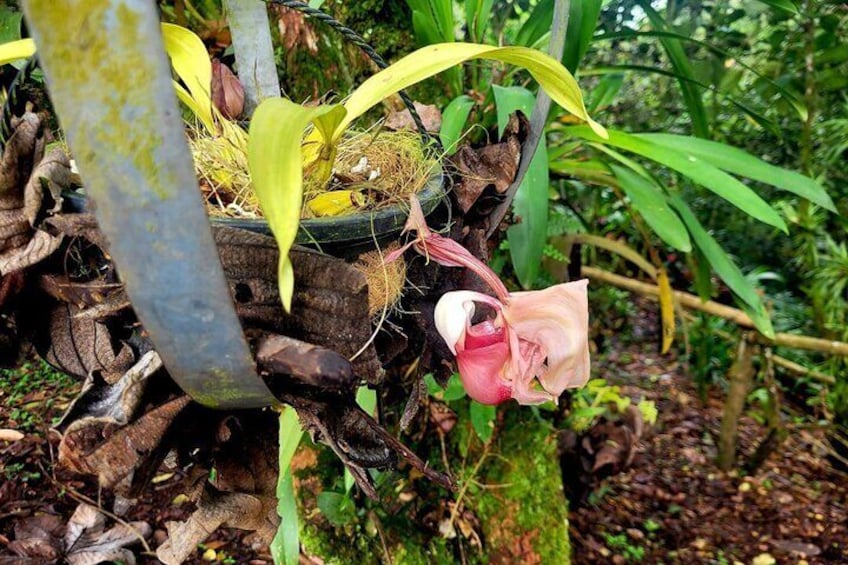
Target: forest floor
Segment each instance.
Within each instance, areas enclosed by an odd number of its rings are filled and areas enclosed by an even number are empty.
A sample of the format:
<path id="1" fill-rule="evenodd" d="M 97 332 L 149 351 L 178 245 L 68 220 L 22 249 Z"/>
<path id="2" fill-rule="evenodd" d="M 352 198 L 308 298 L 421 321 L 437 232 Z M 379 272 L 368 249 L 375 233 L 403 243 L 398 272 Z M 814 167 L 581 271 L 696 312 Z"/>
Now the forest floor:
<path id="1" fill-rule="evenodd" d="M 848 503 L 846 475 L 833 470 L 826 457 L 824 432 L 800 418 L 787 422 L 789 436 L 752 476 L 717 471 L 714 462 L 722 405 L 721 391 L 714 389 L 703 402 L 680 362 L 657 355 L 655 344 L 612 344 L 607 354 L 596 356 L 596 375 L 622 386 L 622 392 L 635 400 L 645 397 L 656 402 L 659 413 L 656 425 L 648 429 L 637 447 L 634 462 L 626 471 L 594 482 L 586 503 L 571 506 L 570 529 L 574 564 L 592 563 L 781 564 L 848 563 Z M 54 469 L 55 452 L 46 430 L 72 399 L 76 385 L 33 363 L 21 371 L 0 373 L 0 437 L 13 438 L 10 430 L 23 432 L 23 439 L 0 441 L 0 563 L 42 563 L 46 560 L 22 560 L 11 551 L 15 543 L 36 544 L 48 559 L 59 543 L 67 521 L 81 502 L 112 509 L 112 497 L 98 493 L 97 485 Z M 153 531 L 147 542 L 154 550 L 165 535 L 165 521 L 186 519 L 195 507 L 162 475 L 121 520 L 146 522 Z M 267 547 L 256 541 L 256 536 L 221 528 L 200 547 L 190 562 L 271 563 Z M 740 424 L 740 461 L 749 456 L 763 438 L 765 429 L 746 413 Z M 140 557 L 142 563 L 156 563 L 152 557 Z M 108 513 L 108 523 L 114 526 L 116 517 Z M 91 541 L 98 539 L 97 531 L 91 531 Z"/>

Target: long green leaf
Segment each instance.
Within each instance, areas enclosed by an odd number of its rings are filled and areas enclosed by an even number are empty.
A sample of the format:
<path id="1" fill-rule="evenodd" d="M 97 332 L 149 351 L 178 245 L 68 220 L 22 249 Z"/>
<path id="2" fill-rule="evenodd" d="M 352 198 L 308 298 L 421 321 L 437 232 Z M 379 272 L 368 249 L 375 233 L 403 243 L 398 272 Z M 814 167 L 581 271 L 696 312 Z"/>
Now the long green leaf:
<path id="1" fill-rule="evenodd" d="M 774 332 L 770 319 L 760 296 L 738 267 L 717 242 L 704 228 L 691 211 L 688 206 L 679 195 L 673 194 L 670 198 L 670 202 L 686 225 L 698 248 L 719 276 L 742 302 L 749 307 L 754 321 L 758 330 L 769 338 L 774 338 Z"/>
<path id="2" fill-rule="evenodd" d="M 582 0 L 578 1 L 572 1 L 569 7 L 569 17 L 565 47 L 562 62 L 572 73 L 575 73 L 592 40 L 592 37 L 597 26 L 603 2 L 599 0 Z"/>
<path id="3" fill-rule="evenodd" d="M 831 198 L 819 183 L 801 174 L 774 166 L 738 148 L 721 143 L 688 136 L 658 133 L 649 133 L 645 134 L 635 134 L 635 136 L 687 154 L 703 160 L 725 171 L 771 185 L 802 197 L 832 212 L 837 211 Z"/>
<path id="4" fill-rule="evenodd" d="M 490 20 L 494 0 L 465 0 L 464 5 L 465 5 L 466 25 L 469 30 L 470 37 L 473 42 L 482 42 Z"/>
<path id="5" fill-rule="evenodd" d="M 669 31 L 648 30 L 650 31 L 620 30 L 617 31 L 594 36 L 593 41 L 597 42 L 601 41 L 619 39 L 631 39 L 644 37 L 655 38 L 666 37 L 697 45 L 726 60 L 732 59 L 734 66 L 740 67 L 753 74 L 759 79 L 764 81 L 774 88 L 797 112 L 801 121 L 806 121 L 808 114 L 806 106 L 796 93 L 789 90 L 783 85 L 758 71 L 753 67 L 738 59 L 731 53 L 709 42 L 696 39 L 689 36 Z M 684 77 L 668 72 L 668 76 L 673 76 L 682 80 L 688 80 L 694 84 L 715 91 L 731 100 L 735 100 L 735 98 L 721 92 L 714 87 L 688 77 Z"/>
<path id="6" fill-rule="evenodd" d="M 691 243 L 685 225 L 670 207 L 665 195 L 660 187 L 642 176 L 628 169 L 614 165 L 611 165 L 612 169 L 619 181 L 620 185 L 630 199 L 634 207 L 658 236 L 667 244 L 683 252 L 691 252 Z"/>
<path id="7" fill-rule="evenodd" d="M 442 124 L 439 134 L 441 143 L 447 155 L 453 154 L 460 139 L 469 115 L 474 105 L 474 101 L 469 95 L 462 95 L 453 99 L 445 108 L 442 113 Z"/>
<path id="8" fill-rule="evenodd" d="M 582 76 L 605 75 L 615 74 L 623 72 L 633 72 L 655 74 L 671 77 L 679 81 L 690 82 L 712 92 L 731 103 L 754 120 L 760 126 L 777 136 L 782 134 L 780 129 L 775 123 L 747 104 L 711 85 L 700 82 L 693 78 L 682 76 L 673 71 L 641 65 L 610 65 L 581 70 Z"/>
<path id="9" fill-rule="evenodd" d="M 446 69 L 472 59 L 491 59 L 525 68 L 554 101 L 569 112 L 588 123 L 599 136 L 606 136 L 604 128 L 589 117 L 577 81 L 558 61 L 537 50 L 521 47 L 500 47 L 463 43 L 445 43 L 422 48 L 405 57 L 366 80 L 350 97 L 344 105 L 348 113 L 335 132 L 332 140 L 338 140 L 351 122 L 390 95 L 430 77 Z"/>
<path id="10" fill-rule="evenodd" d="M 542 256 L 547 237 L 548 203 L 549 180 L 546 143 L 544 136 L 540 141 L 526 174 L 517 191 L 513 203 L 513 213 L 520 220 L 507 230 L 511 258 L 517 278 L 524 288 L 532 287 L 539 275 Z M 510 115 L 520 109 L 526 116 L 531 113 L 535 104 L 535 94 L 522 87 L 503 87 L 492 85 L 498 118 L 499 136 L 502 136 Z"/>
<path id="11" fill-rule="evenodd" d="M 278 278 L 281 300 L 286 311 L 290 311 L 294 287 L 294 274 L 288 254 L 297 233 L 301 211 L 303 187 L 303 167 L 301 159 L 301 146 L 305 127 L 314 122 L 317 130 L 331 128 L 345 112 L 343 107 L 335 105 L 307 108 L 281 98 L 272 98 L 264 101 L 256 110 L 251 121 L 248 143 L 248 162 L 253 187 L 265 217 L 277 242 L 280 252 Z"/>
<path id="12" fill-rule="evenodd" d="M 278 501 L 277 512 L 280 517 L 281 522 L 271 546 L 274 563 L 278 565 L 294 565 L 298 563 L 299 551 L 298 515 L 290 465 L 303 433 L 296 411 L 290 407 L 285 407 L 280 414 L 279 421 L 279 446 L 278 450 L 279 472 L 276 493 Z"/>
<path id="13" fill-rule="evenodd" d="M 611 145 L 640 155 L 667 166 L 717 194 L 754 218 L 787 232 L 785 223 L 778 213 L 766 202 L 754 192 L 735 178 L 702 159 L 630 134 L 614 130 L 608 130 L 608 139 L 602 139 L 586 126 L 572 126 L 564 129 L 569 133 L 590 141 Z"/>
<path id="14" fill-rule="evenodd" d="M 701 90 L 688 81 L 678 80 L 682 95 L 690 117 L 692 121 L 693 133 L 699 137 L 709 137 L 709 127 Z M 672 66 L 677 74 L 694 80 L 694 74 L 683 46 L 678 40 L 670 38 L 661 38 L 661 42 Z M 649 0 L 637 0 L 638 5 L 642 8 L 655 29 L 662 31 L 667 31 L 668 27 L 665 21 L 652 6 Z"/>
<path id="15" fill-rule="evenodd" d="M 544 35 L 550 32 L 553 16 L 554 4 L 554 0 L 541 0 L 535 7 L 525 23 L 524 23 L 516 34 L 513 43 L 516 45 L 528 47 L 535 47 Z"/>
<path id="16" fill-rule="evenodd" d="M 795 14 L 799 13 L 797 6 L 790 0 L 758 0 L 762 3 L 774 8 L 790 13 Z"/>
<path id="17" fill-rule="evenodd" d="M 454 30 L 455 25 L 452 0 L 406 0 L 412 12 L 413 31 L 418 42 L 419 46 L 455 41 Z M 463 77 L 461 68 L 450 68 L 445 71 L 444 75 L 454 95 L 460 95 L 463 90 Z"/>
<path id="18" fill-rule="evenodd" d="M 587 101 L 587 107 L 590 112 L 594 112 L 605 107 L 611 105 L 623 85 L 624 79 L 624 75 L 620 73 L 606 75 L 602 77 L 595 88 L 591 92 Z"/>

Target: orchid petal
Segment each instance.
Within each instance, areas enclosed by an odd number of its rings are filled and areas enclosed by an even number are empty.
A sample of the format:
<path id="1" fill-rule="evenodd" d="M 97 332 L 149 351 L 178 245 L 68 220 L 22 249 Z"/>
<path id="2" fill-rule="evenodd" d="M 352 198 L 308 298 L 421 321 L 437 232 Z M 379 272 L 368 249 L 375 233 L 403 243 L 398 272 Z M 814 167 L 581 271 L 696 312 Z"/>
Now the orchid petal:
<path id="1" fill-rule="evenodd" d="M 490 296 L 475 291 L 452 291 L 444 294 L 437 303 L 434 313 L 434 319 L 437 330 L 447 344 L 453 354 L 457 355 L 457 343 L 463 349 L 465 333 L 469 327 L 475 310 L 475 302 L 485 303 L 500 311 L 502 304 Z"/>
<path id="2" fill-rule="evenodd" d="M 466 393 L 473 399 L 482 404 L 493 405 L 503 402 L 512 396 L 512 388 L 509 382 L 503 379 L 503 370 L 508 361 L 510 354 L 508 345 L 504 342 L 499 342 L 485 347 L 460 351 L 456 357 L 461 380 Z"/>
<path id="3" fill-rule="evenodd" d="M 590 368 L 588 342 L 588 312 L 587 279 L 553 286 L 545 290 L 513 293 L 503 312 L 507 327 L 522 341 L 530 342 L 539 346 L 541 355 L 546 358 L 547 368 L 538 370 L 536 376 L 545 391 L 557 398 L 565 389 L 583 386 L 588 379 Z"/>

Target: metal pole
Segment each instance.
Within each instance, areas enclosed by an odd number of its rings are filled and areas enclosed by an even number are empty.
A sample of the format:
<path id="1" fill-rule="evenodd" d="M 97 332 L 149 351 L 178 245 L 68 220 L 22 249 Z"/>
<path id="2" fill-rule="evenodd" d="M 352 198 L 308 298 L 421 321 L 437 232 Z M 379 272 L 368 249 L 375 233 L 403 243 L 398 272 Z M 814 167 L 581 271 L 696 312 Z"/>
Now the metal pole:
<path id="1" fill-rule="evenodd" d="M 171 376 L 194 400 L 213 408 L 252 408 L 277 402 L 256 372 L 252 356 L 241 331 L 204 210 L 172 85 L 169 63 L 164 51 L 155 3 L 145 0 L 25 0 L 23 4 L 27 22 L 36 42 L 50 94 L 90 197 L 96 202 L 95 213 L 134 308 Z"/>

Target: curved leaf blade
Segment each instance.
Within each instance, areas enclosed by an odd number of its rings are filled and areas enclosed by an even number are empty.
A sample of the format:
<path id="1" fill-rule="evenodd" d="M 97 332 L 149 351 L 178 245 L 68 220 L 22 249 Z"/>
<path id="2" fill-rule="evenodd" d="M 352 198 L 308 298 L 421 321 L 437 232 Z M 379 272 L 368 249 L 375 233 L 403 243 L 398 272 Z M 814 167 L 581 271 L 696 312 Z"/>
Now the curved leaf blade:
<path id="1" fill-rule="evenodd" d="M 294 275 L 288 253 L 294 242 L 300 220 L 303 191 L 303 169 L 301 145 L 305 128 L 311 123 L 316 123 L 316 130 L 333 123 L 345 112 L 343 107 L 336 105 L 307 108 L 281 98 L 272 98 L 264 100 L 254 113 L 250 127 L 248 141 L 248 162 L 252 183 L 264 215 L 275 238 L 280 251 L 278 278 L 281 300 L 286 311 L 290 311 L 294 287 Z"/>
<path id="2" fill-rule="evenodd" d="M 684 252 L 689 252 L 692 248 L 688 233 L 684 224 L 671 208 L 661 188 L 646 178 L 626 168 L 613 165 L 611 167 L 621 186 L 630 199 L 634 207 L 658 236 L 666 243 L 672 247 Z"/>
<path id="3" fill-rule="evenodd" d="M 397 92 L 454 66 L 473 59 L 484 59 L 495 60 L 521 67 L 527 70 L 551 98 L 566 110 L 587 123 L 598 136 L 604 137 L 607 131 L 588 115 L 578 83 L 567 69 L 554 59 L 539 51 L 523 47 L 499 47 L 458 42 L 432 45 L 417 50 L 366 80 L 350 97 L 344 105 L 348 113 L 334 133 L 333 140 L 338 140 L 351 122 L 387 97 Z"/>
<path id="4" fill-rule="evenodd" d="M 670 197 L 670 202 L 686 225 L 698 248 L 717 274 L 728 286 L 739 299 L 750 309 L 751 317 L 759 331 L 768 338 L 774 338 L 774 332 L 769 315 L 756 289 L 746 278 L 742 272 L 719 244 L 705 229 L 697 219 L 683 199 L 675 194 Z"/>
<path id="5" fill-rule="evenodd" d="M 801 174 L 772 165 L 738 148 L 721 143 L 688 136 L 659 133 L 635 134 L 639 138 L 646 139 L 660 145 L 678 150 L 703 160 L 725 171 L 771 185 L 802 197 L 836 214 L 836 207 L 824 188 L 814 180 Z"/>
<path id="6" fill-rule="evenodd" d="M 549 175 L 545 138 L 540 141 L 526 174 L 517 191 L 512 205 L 514 214 L 520 221 L 508 228 L 507 233 L 510 249 L 510 254 L 517 278 L 524 288 L 531 288 L 538 278 L 544 248 L 547 236 Z M 528 115 L 532 112 L 536 98 L 533 93 L 522 87 L 501 87 L 493 84 L 493 91 L 496 104 L 499 134 L 502 135 L 511 114 L 518 109 Z"/>
<path id="7" fill-rule="evenodd" d="M 207 50 L 201 39 L 191 31 L 175 24 L 161 23 L 164 46 L 175 72 L 185 85 L 195 104 L 189 105 L 207 129 L 212 133 L 217 133 L 214 128 L 213 106 L 211 98 L 211 85 L 212 73 L 211 64 Z M 179 97 L 185 102 L 184 96 Z"/>
<path id="8" fill-rule="evenodd" d="M 608 139 L 602 139 L 586 126 L 571 126 L 564 129 L 571 134 L 596 143 L 603 143 L 635 153 L 664 165 L 693 180 L 726 200 L 757 220 L 787 232 L 786 224 L 781 217 L 771 206 L 752 190 L 735 178 L 700 158 L 631 134 L 615 130 L 608 130 Z"/>

